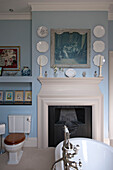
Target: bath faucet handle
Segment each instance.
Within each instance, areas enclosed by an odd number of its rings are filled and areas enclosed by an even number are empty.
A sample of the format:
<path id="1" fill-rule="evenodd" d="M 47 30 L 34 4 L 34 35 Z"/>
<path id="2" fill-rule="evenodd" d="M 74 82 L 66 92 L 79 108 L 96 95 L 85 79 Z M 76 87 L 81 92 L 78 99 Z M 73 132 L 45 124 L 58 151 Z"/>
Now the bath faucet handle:
<path id="1" fill-rule="evenodd" d="M 67 158 L 69 159 L 73 158 L 75 154 L 73 153 L 74 154 L 70 153 L 67 153 Z"/>
<path id="2" fill-rule="evenodd" d="M 78 151 L 80 148 L 80 147 L 77 143 L 76 147 Z"/>
<path id="3" fill-rule="evenodd" d="M 82 167 L 82 163 L 80 159 L 79 160 L 79 167 L 81 168 Z"/>
<path id="4" fill-rule="evenodd" d="M 74 150 L 77 155 L 78 153 L 78 152 L 80 148 L 80 147 L 81 146 L 77 145 L 73 147 L 73 151 Z"/>

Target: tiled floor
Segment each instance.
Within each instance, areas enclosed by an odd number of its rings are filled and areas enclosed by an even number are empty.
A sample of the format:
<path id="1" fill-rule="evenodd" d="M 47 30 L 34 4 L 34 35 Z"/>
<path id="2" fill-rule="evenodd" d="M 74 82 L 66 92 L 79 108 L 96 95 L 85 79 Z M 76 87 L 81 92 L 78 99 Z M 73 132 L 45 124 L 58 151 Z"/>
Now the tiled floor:
<path id="1" fill-rule="evenodd" d="M 17 165 L 8 165 L 7 162 L 8 158 L 8 154 L 6 153 L 5 153 L 2 155 L 0 155 L 0 170 L 51 170 L 52 165 L 54 162 L 54 158 L 55 160 L 54 154 L 55 148 L 40 149 L 34 148 L 25 147 L 23 150 L 24 150 L 22 158 L 19 164 Z"/>

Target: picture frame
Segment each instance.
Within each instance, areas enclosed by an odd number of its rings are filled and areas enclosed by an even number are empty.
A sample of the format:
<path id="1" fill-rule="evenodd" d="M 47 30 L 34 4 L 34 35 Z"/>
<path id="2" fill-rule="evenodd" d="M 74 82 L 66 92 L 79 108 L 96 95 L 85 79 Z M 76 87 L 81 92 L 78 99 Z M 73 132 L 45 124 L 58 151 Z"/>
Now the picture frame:
<path id="1" fill-rule="evenodd" d="M 18 102 L 23 102 L 23 99 L 24 93 L 25 92 L 21 91 L 17 90 L 19 91 L 15 91 L 15 100 L 13 101 Z"/>
<path id="2" fill-rule="evenodd" d="M 20 69 L 20 46 L 0 46 L 0 67 L 2 67 L 4 71 L 19 71 Z"/>
<path id="3" fill-rule="evenodd" d="M 3 71 L 2 67 L 0 67 L 0 76 L 2 76 L 2 71 Z"/>
<path id="4" fill-rule="evenodd" d="M 0 91 L 0 102 L 3 102 L 3 91 Z"/>
<path id="5" fill-rule="evenodd" d="M 13 102 L 13 91 L 5 91 L 5 101 L 8 102 Z"/>
<path id="6" fill-rule="evenodd" d="M 91 30 L 89 29 L 51 29 L 51 67 L 53 67 L 54 69 L 55 66 L 61 68 L 89 68 L 90 66 L 90 55 L 91 37 Z"/>
<path id="7" fill-rule="evenodd" d="M 31 90 L 29 91 L 25 91 L 25 102 L 32 102 L 32 91 Z"/>

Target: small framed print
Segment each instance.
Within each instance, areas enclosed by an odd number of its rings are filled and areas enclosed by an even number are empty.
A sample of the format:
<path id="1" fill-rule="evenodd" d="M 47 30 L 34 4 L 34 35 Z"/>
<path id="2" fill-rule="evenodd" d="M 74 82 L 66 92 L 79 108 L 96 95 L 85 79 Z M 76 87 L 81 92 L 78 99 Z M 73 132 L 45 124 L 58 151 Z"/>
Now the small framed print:
<path id="1" fill-rule="evenodd" d="M 31 102 L 32 100 L 32 91 L 25 91 L 25 102 Z"/>
<path id="2" fill-rule="evenodd" d="M 1 66 L 4 70 L 5 71 L 19 71 L 20 69 L 20 46 L 0 46 L 0 68 Z"/>
<path id="3" fill-rule="evenodd" d="M 8 102 L 13 102 L 13 91 L 6 91 L 5 94 L 5 101 Z"/>
<path id="4" fill-rule="evenodd" d="M 0 76 L 2 76 L 2 67 L 0 67 Z"/>
<path id="5" fill-rule="evenodd" d="M 15 91 L 15 102 L 22 102 L 23 100 L 23 91 Z"/>
<path id="6" fill-rule="evenodd" d="M 3 102 L 3 91 L 0 91 L 0 102 Z"/>

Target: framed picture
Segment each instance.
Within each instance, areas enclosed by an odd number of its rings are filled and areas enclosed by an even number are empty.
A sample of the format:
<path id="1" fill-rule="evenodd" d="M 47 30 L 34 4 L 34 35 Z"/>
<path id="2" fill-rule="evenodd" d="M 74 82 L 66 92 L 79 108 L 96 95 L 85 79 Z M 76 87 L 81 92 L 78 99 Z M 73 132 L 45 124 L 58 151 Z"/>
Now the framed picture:
<path id="1" fill-rule="evenodd" d="M 13 91 L 6 91 L 5 94 L 5 101 L 8 102 L 13 102 Z"/>
<path id="2" fill-rule="evenodd" d="M 5 70 L 10 71 L 19 71 L 20 69 L 20 46 L 0 46 L 0 68 L 1 66 L 4 70 L 5 72 Z"/>
<path id="3" fill-rule="evenodd" d="M 90 35 L 91 33 L 90 29 L 51 29 L 51 67 L 55 67 L 67 68 L 71 67 L 78 68 L 86 68 L 90 67 L 90 48 L 91 37 Z"/>
<path id="4" fill-rule="evenodd" d="M 15 91 L 15 100 L 13 100 L 18 102 L 20 101 L 23 101 L 23 91 Z"/>
<path id="5" fill-rule="evenodd" d="M 32 100 L 32 91 L 25 91 L 25 102 L 31 102 Z"/>
<path id="6" fill-rule="evenodd" d="M 0 102 L 3 102 L 3 91 L 0 91 Z"/>
<path id="7" fill-rule="evenodd" d="M 0 76 L 2 76 L 2 67 L 0 67 Z"/>

